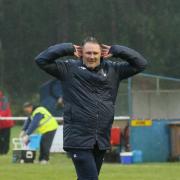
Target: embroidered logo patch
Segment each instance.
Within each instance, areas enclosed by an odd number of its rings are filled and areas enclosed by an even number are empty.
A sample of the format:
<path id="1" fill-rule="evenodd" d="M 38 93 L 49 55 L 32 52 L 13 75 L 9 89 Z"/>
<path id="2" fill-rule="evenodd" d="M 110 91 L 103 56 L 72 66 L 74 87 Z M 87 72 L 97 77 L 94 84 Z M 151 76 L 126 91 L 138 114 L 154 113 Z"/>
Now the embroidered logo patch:
<path id="1" fill-rule="evenodd" d="M 78 68 L 85 70 L 86 68 L 82 66 L 81 66 Z"/>

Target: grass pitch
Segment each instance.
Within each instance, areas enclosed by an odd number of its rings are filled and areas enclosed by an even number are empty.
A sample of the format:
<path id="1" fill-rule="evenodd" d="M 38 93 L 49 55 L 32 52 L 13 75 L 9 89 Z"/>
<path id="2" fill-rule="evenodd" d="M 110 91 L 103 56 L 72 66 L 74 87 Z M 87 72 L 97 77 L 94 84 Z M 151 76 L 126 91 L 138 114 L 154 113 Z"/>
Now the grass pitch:
<path id="1" fill-rule="evenodd" d="M 12 154 L 11 150 L 7 156 L 0 156 L 0 180 L 76 180 L 76 175 L 71 160 L 66 157 L 66 155 L 60 154 L 52 154 L 50 164 L 46 165 L 32 164 L 12 164 Z M 102 168 L 101 174 L 100 176 L 100 180 L 180 180 L 180 163 L 153 163 L 133 165 L 128 165 L 128 166 L 117 164 L 107 164 L 105 163 Z M 16 127 L 12 131 L 12 136 L 16 136 L 17 132 L 20 129 Z"/>

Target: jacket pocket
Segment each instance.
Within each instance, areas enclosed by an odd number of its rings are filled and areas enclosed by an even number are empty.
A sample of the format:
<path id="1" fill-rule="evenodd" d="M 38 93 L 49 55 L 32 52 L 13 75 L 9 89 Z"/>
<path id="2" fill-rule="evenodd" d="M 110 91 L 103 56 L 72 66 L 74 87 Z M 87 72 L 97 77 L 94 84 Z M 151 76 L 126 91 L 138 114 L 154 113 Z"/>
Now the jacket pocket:
<path id="1" fill-rule="evenodd" d="M 82 125 L 87 125 L 87 121 L 88 117 L 86 112 L 82 110 L 84 109 L 80 108 L 79 108 L 75 106 L 72 106 L 72 124 L 74 124 L 79 125 L 77 124 Z"/>

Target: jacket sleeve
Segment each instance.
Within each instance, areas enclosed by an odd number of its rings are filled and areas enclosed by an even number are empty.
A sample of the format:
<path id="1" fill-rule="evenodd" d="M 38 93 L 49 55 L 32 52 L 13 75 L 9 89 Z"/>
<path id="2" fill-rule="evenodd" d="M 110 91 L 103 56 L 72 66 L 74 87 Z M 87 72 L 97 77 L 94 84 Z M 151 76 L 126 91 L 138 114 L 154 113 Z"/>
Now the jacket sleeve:
<path id="1" fill-rule="evenodd" d="M 51 75 L 61 80 L 63 80 L 64 77 L 68 70 L 68 62 L 64 60 L 56 61 L 58 58 L 66 56 L 71 56 L 73 55 L 75 50 L 72 43 L 60 43 L 62 44 L 57 44 L 50 47 L 46 50 L 40 53 L 35 59 L 36 62 L 39 67 L 46 72 Z"/>
<path id="2" fill-rule="evenodd" d="M 31 135 L 33 132 L 34 131 L 38 128 L 40 120 L 44 117 L 44 115 L 40 113 L 37 113 L 34 117 L 26 130 L 26 134 L 29 135 Z"/>
<path id="3" fill-rule="evenodd" d="M 31 121 L 29 117 L 24 123 L 23 126 L 22 130 L 25 131 L 27 130 Z"/>
<path id="4" fill-rule="evenodd" d="M 147 60 L 140 54 L 134 50 L 124 46 L 116 45 L 112 45 L 109 52 L 110 53 L 114 56 L 113 57 L 119 58 L 127 62 L 118 62 L 114 63 L 115 65 L 115 69 L 118 74 L 120 79 L 124 79 L 134 75 L 145 70 L 145 69 L 147 65 Z"/>

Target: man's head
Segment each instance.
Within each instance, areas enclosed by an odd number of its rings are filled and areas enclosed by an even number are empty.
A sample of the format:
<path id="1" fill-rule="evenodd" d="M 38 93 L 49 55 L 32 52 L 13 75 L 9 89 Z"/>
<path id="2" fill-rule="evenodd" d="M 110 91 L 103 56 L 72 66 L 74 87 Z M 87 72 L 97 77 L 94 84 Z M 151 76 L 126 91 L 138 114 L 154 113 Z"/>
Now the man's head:
<path id="1" fill-rule="evenodd" d="M 32 111 L 33 113 L 34 105 L 33 104 L 29 102 L 25 102 L 23 106 L 23 110 L 25 114 L 29 116 L 30 114 L 31 116 Z"/>
<path id="2" fill-rule="evenodd" d="M 100 64 L 101 54 L 101 46 L 99 42 L 93 37 L 89 37 L 85 39 L 82 44 L 82 56 L 83 62 L 88 68 L 92 68 L 93 69 L 99 65 Z"/>

